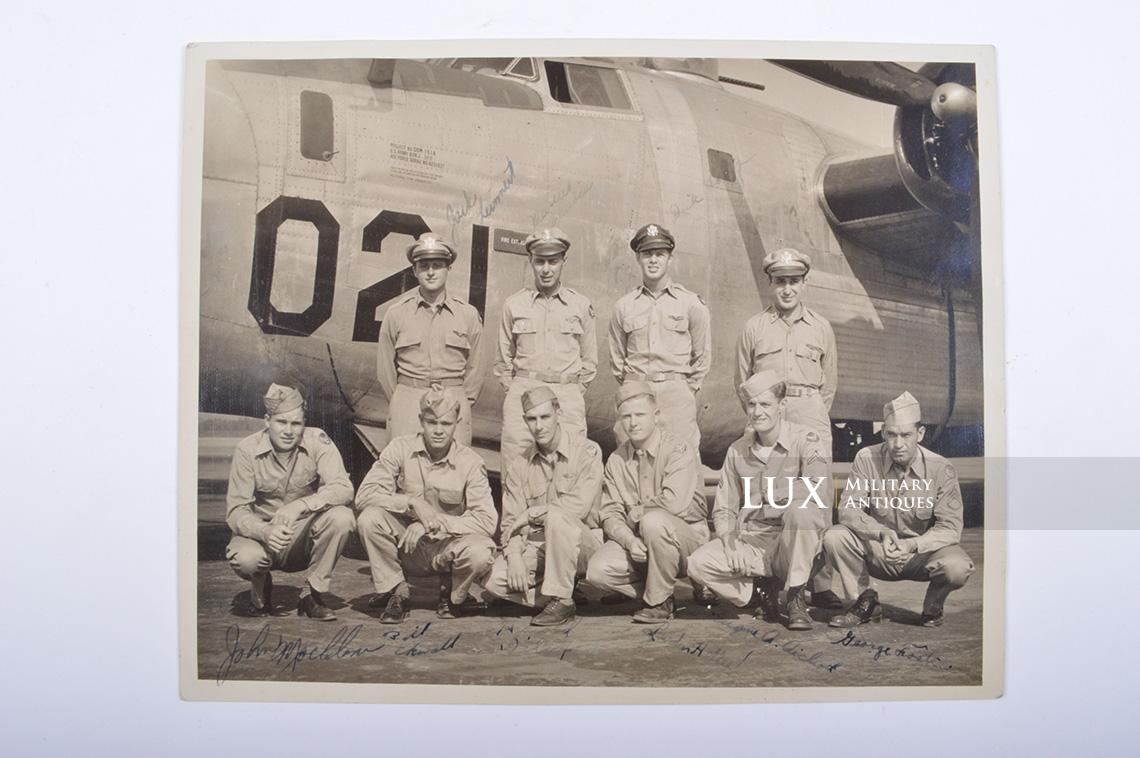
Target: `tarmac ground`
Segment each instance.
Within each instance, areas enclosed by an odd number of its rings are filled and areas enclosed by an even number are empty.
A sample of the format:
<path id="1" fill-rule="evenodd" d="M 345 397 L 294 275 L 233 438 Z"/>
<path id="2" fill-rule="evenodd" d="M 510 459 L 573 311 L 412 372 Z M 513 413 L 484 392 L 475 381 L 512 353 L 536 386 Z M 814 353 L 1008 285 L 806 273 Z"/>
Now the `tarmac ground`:
<path id="1" fill-rule="evenodd" d="M 412 610 L 402 625 L 382 625 L 368 604 L 372 591 L 368 565 L 358 544 L 338 561 L 329 604 L 338 615 L 335 622 L 320 622 L 295 614 L 306 575 L 274 572 L 274 602 L 282 615 L 251 618 L 247 582 L 235 575 L 222 555 L 229 531 L 216 520 L 219 495 L 203 494 L 200 504 L 197 615 L 198 676 L 204 680 L 249 680 L 445 684 L 729 687 L 977 685 L 981 683 L 982 643 L 983 528 L 966 529 L 962 544 L 978 568 L 968 584 L 948 598 L 944 626 L 929 629 L 919 625 L 924 582 L 875 582 L 885 611 L 883 622 L 840 631 L 825 624 L 836 611 L 811 610 L 817 623 L 812 631 L 794 633 L 722 602 L 710 608 L 694 605 L 687 580 L 678 581 L 675 619 L 656 625 L 634 624 L 630 617 L 640 603 L 603 604 L 589 586 L 576 620 L 562 627 L 540 628 L 528 625 L 534 610 L 492 602 L 484 614 L 448 620 L 437 618 L 438 582 L 435 578 L 412 578 Z"/>

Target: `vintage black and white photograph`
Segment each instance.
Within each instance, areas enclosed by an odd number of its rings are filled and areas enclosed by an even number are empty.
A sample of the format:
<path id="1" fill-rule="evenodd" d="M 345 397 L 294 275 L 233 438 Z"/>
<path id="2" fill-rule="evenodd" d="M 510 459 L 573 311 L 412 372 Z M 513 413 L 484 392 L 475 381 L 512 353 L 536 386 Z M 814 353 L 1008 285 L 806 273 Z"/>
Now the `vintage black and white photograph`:
<path id="1" fill-rule="evenodd" d="M 180 530 L 182 692 L 186 698 L 541 702 L 694 702 L 999 697 L 1003 686 L 1004 492 L 990 463 L 1003 455 L 1001 256 L 992 49 L 980 47 L 891 47 L 722 45 L 652 44 L 652 56 L 614 41 L 587 55 L 552 42 L 485 45 L 438 45 L 192 45 L 187 58 Z"/>

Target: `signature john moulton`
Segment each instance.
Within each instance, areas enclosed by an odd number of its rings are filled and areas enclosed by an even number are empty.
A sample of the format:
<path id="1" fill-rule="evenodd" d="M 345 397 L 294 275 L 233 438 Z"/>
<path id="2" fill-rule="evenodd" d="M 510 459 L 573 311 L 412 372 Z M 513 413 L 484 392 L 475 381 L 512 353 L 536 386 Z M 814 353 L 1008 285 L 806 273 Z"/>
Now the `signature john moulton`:
<path id="1" fill-rule="evenodd" d="M 272 632 L 270 624 L 265 624 L 250 638 L 242 635 L 242 629 L 235 623 L 227 627 L 225 638 L 226 657 L 219 666 L 216 679 L 219 685 L 226 681 L 235 667 L 252 660 L 264 661 L 283 670 L 294 671 L 300 663 L 307 661 L 336 661 L 376 654 L 390 654 L 394 656 L 416 657 L 436 654 L 454 649 L 462 633 L 451 634 L 442 643 L 430 644 L 424 637 L 432 623 L 427 622 L 405 633 L 395 630 L 384 632 L 381 637 L 385 641 L 370 645 L 358 640 L 364 628 L 363 624 L 340 627 L 325 642 L 310 642 L 301 637 L 286 637 L 279 633 Z"/>

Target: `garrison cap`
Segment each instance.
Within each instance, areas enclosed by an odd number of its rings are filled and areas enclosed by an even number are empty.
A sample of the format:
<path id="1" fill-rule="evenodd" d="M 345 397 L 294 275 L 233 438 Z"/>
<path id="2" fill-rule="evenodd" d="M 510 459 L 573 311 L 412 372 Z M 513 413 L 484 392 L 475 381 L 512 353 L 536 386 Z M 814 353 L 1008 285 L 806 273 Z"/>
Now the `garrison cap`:
<path id="1" fill-rule="evenodd" d="M 619 407 L 624 403 L 638 397 L 647 396 L 656 403 L 656 396 L 652 387 L 648 382 L 640 381 L 628 381 L 621 385 L 617 393 L 617 406 Z"/>
<path id="2" fill-rule="evenodd" d="M 768 276 L 802 276 L 807 274 L 811 266 L 811 260 L 809 256 L 792 248 L 783 248 L 767 254 L 763 261 L 763 267 Z"/>
<path id="3" fill-rule="evenodd" d="M 635 253 L 648 250 L 661 249 L 673 250 L 675 246 L 675 238 L 665 227 L 652 223 L 644 226 L 637 230 L 629 243 L 631 248 Z"/>
<path id="4" fill-rule="evenodd" d="M 751 376 L 738 387 L 738 393 L 741 399 L 745 403 L 749 400 L 758 396 L 784 382 L 783 377 L 774 371 L 765 370 Z"/>
<path id="5" fill-rule="evenodd" d="M 522 408 L 524 413 L 553 400 L 557 405 L 557 396 L 550 388 L 544 385 L 540 385 L 529 390 L 523 393 L 521 400 Z"/>
<path id="6" fill-rule="evenodd" d="M 266 412 L 270 416 L 304 407 L 304 400 L 300 392 L 292 387 L 272 383 L 268 389 L 263 400 Z"/>
<path id="7" fill-rule="evenodd" d="M 921 420 L 921 410 L 919 402 L 907 391 L 898 397 L 883 406 L 883 423 L 910 424 L 918 424 Z"/>
<path id="8" fill-rule="evenodd" d="M 556 255 L 566 253 L 570 247 L 570 243 L 565 234 L 559 228 L 549 228 L 528 236 L 524 242 L 524 247 L 528 253 L 541 257 L 552 257 Z"/>
<path id="9" fill-rule="evenodd" d="M 432 233 L 428 232 L 419 236 L 414 243 L 409 246 L 406 254 L 409 261 L 414 264 L 417 260 L 436 259 L 447 260 L 449 266 L 456 259 L 457 254 L 450 242 Z"/>
<path id="10" fill-rule="evenodd" d="M 420 398 L 419 407 L 421 415 L 430 412 L 435 418 L 441 418 L 453 410 L 458 414 L 460 410 L 460 398 L 443 385 L 433 384 Z"/>

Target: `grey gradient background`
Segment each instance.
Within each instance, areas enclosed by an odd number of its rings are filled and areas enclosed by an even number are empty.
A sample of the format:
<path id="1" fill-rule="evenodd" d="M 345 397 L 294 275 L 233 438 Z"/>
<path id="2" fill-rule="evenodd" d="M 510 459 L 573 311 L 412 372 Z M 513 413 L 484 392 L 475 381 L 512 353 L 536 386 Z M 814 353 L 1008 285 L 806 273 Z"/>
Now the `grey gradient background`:
<path id="1" fill-rule="evenodd" d="M 997 45 L 1004 222 L 1008 452 L 1013 457 L 1138 456 L 1140 269 L 1134 221 L 1140 204 L 1133 137 L 1140 113 L 1131 82 L 1140 10 L 1105 1 L 1003 7 L 977 0 L 898 7 L 886 2 L 633 3 L 610 0 L 554 4 L 517 0 L 458 4 L 428 0 L 408 4 L 198 0 L 173 7 L 124 2 L 19 4 L 6 8 L 0 23 L 2 287 L 6 486 L 0 636 L 0 739 L 5 755 L 500 755 L 525 751 L 535 755 L 992 755 L 1134 754 L 1137 735 L 1136 568 L 1140 531 L 1088 531 L 1099 502 L 1136 497 L 1134 485 L 1093 483 L 1087 493 L 1035 478 L 1018 487 L 1010 509 L 1043 503 L 1072 513 L 1074 530 L 1013 531 L 1008 537 L 1007 694 L 998 701 L 707 707 L 528 708 L 184 703 L 178 698 L 175 524 L 177 290 L 183 45 L 189 41 L 371 38 L 646 37 L 981 43 Z"/>

